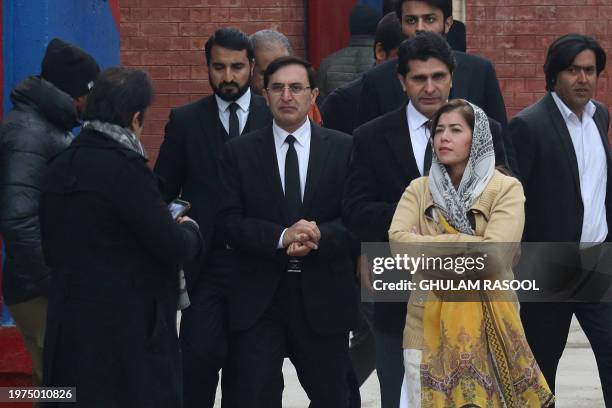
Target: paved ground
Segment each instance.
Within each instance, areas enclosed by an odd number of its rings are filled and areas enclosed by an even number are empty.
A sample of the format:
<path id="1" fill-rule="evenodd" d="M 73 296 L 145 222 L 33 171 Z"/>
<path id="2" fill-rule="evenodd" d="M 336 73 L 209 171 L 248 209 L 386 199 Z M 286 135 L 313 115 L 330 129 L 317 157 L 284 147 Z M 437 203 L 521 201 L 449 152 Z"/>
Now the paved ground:
<path id="1" fill-rule="evenodd" d="M 559 366 L 557 380 L 557 401 L 556 408 L 604 408 L 603 398 L 595 360 L 587 340 L 578 324 L 575 320 L 572 325 L 568 343 Z M 286 360 L 283 370 L 285 378 L 285 387 L 283 399 L 283 408 L 308 408 L 308 400 L 298 381 L 294 367 Z M 362 408 L 380 408 L 378 378 L 374 372 L 361 388 Z M 219 391 L 215 408 L 220 407 Z"/>

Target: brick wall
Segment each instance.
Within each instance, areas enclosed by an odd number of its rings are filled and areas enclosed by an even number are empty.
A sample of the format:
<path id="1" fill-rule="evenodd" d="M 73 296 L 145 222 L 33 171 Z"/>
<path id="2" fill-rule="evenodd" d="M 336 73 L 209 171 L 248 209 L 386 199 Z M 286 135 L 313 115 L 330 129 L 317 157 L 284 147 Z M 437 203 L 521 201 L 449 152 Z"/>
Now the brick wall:
<path id="1" fill-rule="evenodd" d="M 145 69 L 153 78 L 156 94 L 154 105 L 147 114 L 145 129 L 144 144 L 151 157 L 151 163 L 155 162 L 170 108 L 190 102 L 211 93 L 203 51 L 206 40 L 218 27 L 231 26 L 242 30 L 249 34 L 262 29 L 275 29 L 287 35 L 298 55 L 304 55 L 304 9 L 303 0 L 120 0 L 121 22 L 121 61 L 123 65 Z"/>
<path id="2" fill-rule="evenodd" d="M 607 52 L 610 63 L 612 59 L 612 0 L 467 0 L 467 17 L 468 51 L 488 58 L 494 63 L 503 93 L 509 117 L 535 101 L 545 93 L 544 73 L 542 68 L 548 46 L 556 38 L 563 34 L 574 32 L 586 33 L 596 38 Z M 612 105 L 612 84 L 609 65 L 600 78 L 596 98 L 610 106 Z"/>

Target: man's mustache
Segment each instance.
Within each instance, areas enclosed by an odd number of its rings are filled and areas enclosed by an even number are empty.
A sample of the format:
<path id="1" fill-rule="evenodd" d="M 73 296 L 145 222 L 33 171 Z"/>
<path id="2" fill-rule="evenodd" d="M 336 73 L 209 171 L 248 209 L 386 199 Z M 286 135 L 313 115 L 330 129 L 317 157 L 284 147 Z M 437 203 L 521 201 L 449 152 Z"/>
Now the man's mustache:
<path id="1" fill-rule="evenodd" d="M 239 84 L 235 82 L 222 82 L 219 86 L 220 89 L 230 86 L 233 86 L 237 88 L 240 88 Z"/>

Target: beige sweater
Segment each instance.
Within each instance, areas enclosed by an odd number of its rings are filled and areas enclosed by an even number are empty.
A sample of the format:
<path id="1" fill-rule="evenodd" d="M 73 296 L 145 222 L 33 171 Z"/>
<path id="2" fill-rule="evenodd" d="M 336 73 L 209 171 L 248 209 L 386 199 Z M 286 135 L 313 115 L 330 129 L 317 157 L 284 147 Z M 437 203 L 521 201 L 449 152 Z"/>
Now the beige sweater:
<path id="1" fill-rule="evenodd" d="M 522 186 L 517 179 L 496 171 L 480 197 L 470 209 L 475 219 L 475 235 L 459 234 L 444 234 L 443 229 L 429 214 L 428 209 L 433 206 L 432 197 L 428 187 L 428 177 L 422 177 L 413 181 L 407 188 L 399 202 L 389 230 L 389 238 L 393 252 L 399 252 L 394 249 L 394 244 L 407 243 L 415 244 L 430 243 L 441 245 L 453 243 L 454 250 L 458 250 L 455 243 L 517 243 L 521 240 L 524 224 L 524 205 L 525 199 Z M 407 314 L 404 332 L 403 347 L 422 349 L 423 325 L 422 320 L 425 300 L 430 296 L 436 296 L 431 292 L 412 291 L 407 307 Z M 511 265 L 507 265 L 506 270 L 499 272 L 505 276 L 512 277 Z M 418 272 L 412 278 L 417 282 L 424 277 Z M 417 227 L 420 234 L 411 233 L 413 227 Z M 448 249 L 440 249 L 444 253 L 448 253 Z"/>

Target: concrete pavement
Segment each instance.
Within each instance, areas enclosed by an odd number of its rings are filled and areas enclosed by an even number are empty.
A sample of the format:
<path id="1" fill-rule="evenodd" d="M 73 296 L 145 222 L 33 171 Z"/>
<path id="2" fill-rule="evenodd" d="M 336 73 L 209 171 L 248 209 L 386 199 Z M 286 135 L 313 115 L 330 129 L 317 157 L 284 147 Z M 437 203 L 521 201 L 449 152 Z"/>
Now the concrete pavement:
<path id="1" fill-rule="evenodd" d="M 559 365 L 557 379 L 557 401 L 556 408 L 604 408 L 604 404 L 594 355 L 587 340 L 578 323 L 574 320 L 571 327 L 568 343 Z M 285 381 L 285 388 L 283 396 L 283 408 L 307 408 L 309 400 L 300 385 L 293 365 L 286 359 L 283 369 Z M 361 388 L 362 408 L 380 408 L 378 380 L 374 372 L 368 379 Z M 220 408 L 220 390 L 218 390 L 215 408 Z"/>

